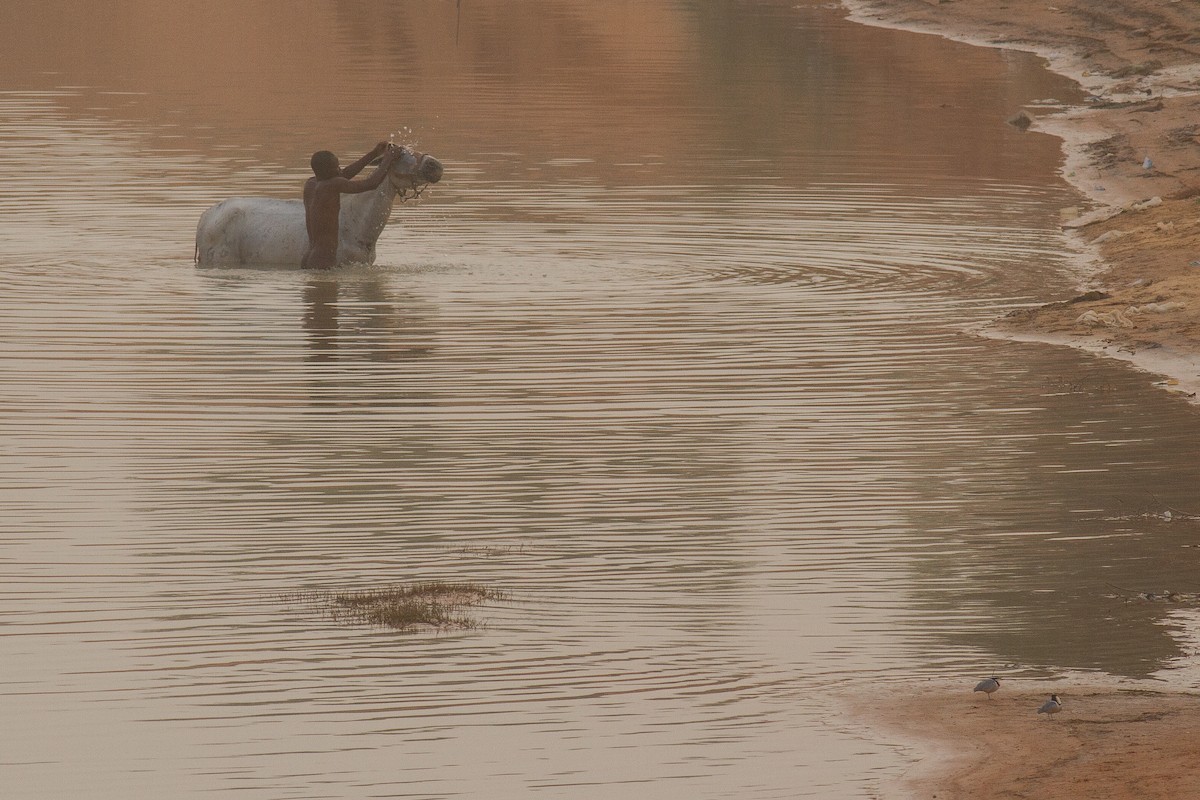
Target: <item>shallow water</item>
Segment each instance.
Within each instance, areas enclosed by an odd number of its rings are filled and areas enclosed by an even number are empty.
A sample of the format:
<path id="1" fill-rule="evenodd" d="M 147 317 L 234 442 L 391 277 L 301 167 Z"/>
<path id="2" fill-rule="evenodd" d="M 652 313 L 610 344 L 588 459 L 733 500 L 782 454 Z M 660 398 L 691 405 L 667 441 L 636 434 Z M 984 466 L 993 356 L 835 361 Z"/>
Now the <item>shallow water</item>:
<path id="1" fill-rule="evenodd" d="M 1056 209 L 1076 201 L 1054 178 L 1058 143 L 1002 125 L 1020 104 L 1073 91 L 1030 58 L 849 25 L 827 6 L 762 3 L 411 3 L 394 19 L 365 4 L 309 5 L 282 28 L 270 6 L 218 3 L 165 15 L 149 2 L 109 8 L 16 2 L 23 29 L 0 32 L 0 163 L 11 179 L 0 192 L 3 478 L 0 778 L 11 796 L 480 797 L 867 797 L 903 765 L 903 754 L 846 720 L 835 698 L 921 677 L 1046 676 L 1075 670 L 1193 685 L 1196 619 L 1188 607 L 1121 602 L 1124 589 L 1193 591 L 1198 422 L 1194 410 L 1128 369 L 1057 348 L 976 339 L 962 330 L 1039 297 L 1070 293 L 1072 262 L 1056 228 Z M 194 222 L 206 206 L 232 194 L 296 195 L 310 150 L 328 146 L 353 156 L 393 130 L 447 163 L 444 184 L 396 210 L 375 265 L 324 273 L 193 267 Z M 512 596 L 479 612 L 481 630 L 416 636 L 338 624 L 282 595 L 426 579 L 485 581 Z"/>

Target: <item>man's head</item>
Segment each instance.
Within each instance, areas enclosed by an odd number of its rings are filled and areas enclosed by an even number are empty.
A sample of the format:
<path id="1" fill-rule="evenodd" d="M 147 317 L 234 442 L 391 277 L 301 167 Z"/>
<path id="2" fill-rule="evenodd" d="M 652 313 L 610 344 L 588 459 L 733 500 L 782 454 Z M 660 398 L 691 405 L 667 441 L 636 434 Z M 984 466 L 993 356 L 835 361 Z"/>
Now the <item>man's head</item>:
<path id="1" fill-rule="evenodd" d="M 337 156 L 333 153 L 326 150 L 314 152 L 311 159 L 311 166 L 314 173 L 317 178 L 323 180 L 335 177 L 340 173 L 340 169 Z"/>

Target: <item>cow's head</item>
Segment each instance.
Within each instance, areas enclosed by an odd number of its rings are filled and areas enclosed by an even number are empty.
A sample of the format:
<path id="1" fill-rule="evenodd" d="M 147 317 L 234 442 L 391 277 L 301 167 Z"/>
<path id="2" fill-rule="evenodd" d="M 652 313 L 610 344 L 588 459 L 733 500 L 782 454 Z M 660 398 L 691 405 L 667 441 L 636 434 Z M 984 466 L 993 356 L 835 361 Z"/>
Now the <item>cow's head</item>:
<path id="1" fill-rule="evenodd" d="M 444 171 L 443 165 L 436 158 L 402 146 L 400 156 L 393 162 L 389 174 L 389 180 L 400 199 L 418 195 L 426 186 L 440 181 Z"/>

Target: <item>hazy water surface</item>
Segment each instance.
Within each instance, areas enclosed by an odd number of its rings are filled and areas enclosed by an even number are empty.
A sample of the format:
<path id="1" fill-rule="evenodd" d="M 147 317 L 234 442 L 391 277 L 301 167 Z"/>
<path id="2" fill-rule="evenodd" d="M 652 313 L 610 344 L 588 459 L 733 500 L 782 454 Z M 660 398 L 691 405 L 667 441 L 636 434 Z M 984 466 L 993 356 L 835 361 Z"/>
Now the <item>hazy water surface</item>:
<path id="1" fill-rule="evenodd" d="M 0 793 L 10 797 L 485 798 L 867 797 L 903 765 L 903 754 L 846 719 L 836 698 L 928 676 L 1045 675 L 1080 670 L 1193 684 L 1196 619 L 1188 608 L 1122 603 L 1111 587 L 1194 591 L 1199 431 L 1194 411 L 1129 370 L 1051 347 L 986 341 L 961 332 L 1014 306 L 1072 290 L 1056 210 L 1077 200 L 1054 180 L 1058 143 L 1002 124 L 1022 104 L 1073 95 L 1031 58 L 850 25 L 826 5 L 761 2 L 408 2 L 400 14 L 363 2 L 105 6 L 17 1 L 0 46 L 0 228 L 3 487 L 0 491 Z M 374 265 L 327 272 L 194 268 L 191 237 L 202 209 L 233 194 L 297 197 L 311 150 L 332 147 L 348 161 L 393 131 L 446 163 L 444 184 L 396 209 Z M 423 580 L 482 580 L 512 597 L 479 611 L 481 630 L 415 636 L 336 623 L 282 595 Z"/>

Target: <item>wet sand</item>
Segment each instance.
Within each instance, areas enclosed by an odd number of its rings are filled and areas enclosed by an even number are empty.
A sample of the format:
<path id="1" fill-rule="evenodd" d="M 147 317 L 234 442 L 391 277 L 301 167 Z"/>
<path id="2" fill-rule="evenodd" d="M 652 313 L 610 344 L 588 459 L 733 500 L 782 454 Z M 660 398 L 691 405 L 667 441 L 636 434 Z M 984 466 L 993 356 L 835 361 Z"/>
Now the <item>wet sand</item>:
<path id="1" fill-rule="evenodd" d="M 1051 68 L 1078 81 L 1090 95 L 1085 105 L 1049 111 L 1045 108 L 1012 109 L 1013 118 L 1025 114 L 1031 128 L 1063 137 L 1066 159 L 1063 174 L 1087 199 L 1077 208 L 1063 210 L 1063 227 L 1075 234 L 1090 262 L 1075 297 L 1054 298 L 1041 307 L 1020 310 L 989 327 L 990 335 L 1057 342 L 1125 360 L 1160 377 L 1156 385 L 1195 398 L 1200 388 L 1200 6 L 1178 0 L 1072 0 L 1050 3 L 1039 0 L 1010 0 L 1002 4 L 981 0 L 846 0 L 853 19 L 868 23 L 934 33 L 973 43 L 1034 51 L 1048 59 Z"/>
<path id="2" fill-rule="evenodd" d="M 971 692 L 972 680 L 957 686 L 926 686 L 871 711 L 876 728 L 901 737 L 915 748 L 920 759 L 900 780 L 882 788 L 881 796 L 893 800 L 904 798 L 937 798 L 941 800 L 987 800 L 991 798 L 1037 798 L 1041 800 L 1141 800 L 1200 797 L 1200 770 L 1195 769 L 1195 740 L 1200 731 L 1200 697 L 1186 694 L 1103 687 L 1079 688 L 1063 682 L 1047 683 L 1004 681 L 993 699 Z M 1064 708 L 1054 716 L 1036 713 L 1052 692 L 1057 693 Z"/>
<path id="3" fill-rule="evenodd" d="M 1030 128 L 1062 136 L 1066 158 L 1063 174 L 1086 198 L 1078 208 L 1063 209 L 1062 226 L 1077 238 L 1087 263 L 1076 295 L 1017 311 L 987 327 L 987 335 L 1061 343 L 1129 362 L 1150 373 L 1148 381 L 1195 401 L 1200 388 L 1200 6 L 1178 0 L 1008 0 L 1004 4 L 985 0 L 845 0 L 853 18 L 868 23 L 934 33 L 977 44 L 1031 50 L 1047 58 L 1052 69 L 1077 80 L 1090 95 L 1081 107 L 1012 109 L 1013 118 L 1023 114 Z M 884 797 L 953 798 L 1107 798 L 1111 800 L 1200 797 L 1200 771 L 1194 764 L 1195 739 L 1200 732 L 1200 697 L 1188 694 L 1096 686 L 1085 688 L 1061 683 L 1003 688 L 994 701 L 971 693 L 967 687 L 923 687 L 864 711 L 874 725 L 916 744 L 916 765 L 898 784 L 883 787 Z M 1066 706 L 1053 720 L 1035 711 L 1056 690 Z"/>

